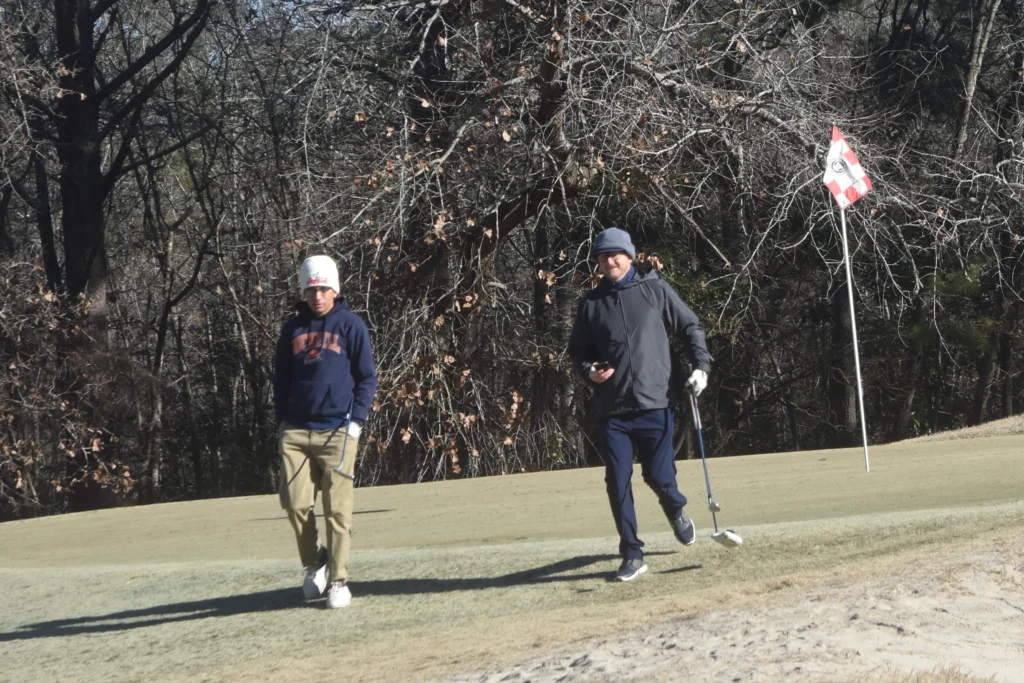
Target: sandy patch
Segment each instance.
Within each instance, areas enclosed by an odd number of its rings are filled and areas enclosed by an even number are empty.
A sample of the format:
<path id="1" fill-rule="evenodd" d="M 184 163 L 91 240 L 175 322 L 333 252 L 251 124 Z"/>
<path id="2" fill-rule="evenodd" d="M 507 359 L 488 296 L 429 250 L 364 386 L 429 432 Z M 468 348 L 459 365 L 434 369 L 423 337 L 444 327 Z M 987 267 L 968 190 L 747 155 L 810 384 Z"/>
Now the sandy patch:
<path id="1" fill-rule="evenodd" d="M 950 672 L 958 672 L 971 680 L 1024 681 L 1024 544 L 1019 541 L 920 557 L 871 577 L 840 575 L 785 586 L 740 609 L 677 618 L 650 628 L 574 644 L 508 669 L 455 676 L 451 681 L 487 683 L 529 681 L 533 683 L 584 681 L 807 681 L 896 680 L 901 672 L 936 672 L 914 680 L 954 680 Z"/>

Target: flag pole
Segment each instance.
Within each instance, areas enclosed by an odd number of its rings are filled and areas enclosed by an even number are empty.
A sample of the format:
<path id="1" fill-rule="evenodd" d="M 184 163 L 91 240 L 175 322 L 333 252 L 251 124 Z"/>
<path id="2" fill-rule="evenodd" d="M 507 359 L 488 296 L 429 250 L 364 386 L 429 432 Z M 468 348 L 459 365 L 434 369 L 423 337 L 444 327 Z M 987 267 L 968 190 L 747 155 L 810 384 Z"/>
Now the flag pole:
<path id="1" fill-rule="evenodd" d="M 847 277 L 848 293 L 851 323 L 852 338 L 854 350 L 858 403 L 866 472 L 870 472 L 867 435 L 860 364 L 854 305 L 853 279 L 848 244 L 845 210 L 840 209 L 845 270 Z"/>

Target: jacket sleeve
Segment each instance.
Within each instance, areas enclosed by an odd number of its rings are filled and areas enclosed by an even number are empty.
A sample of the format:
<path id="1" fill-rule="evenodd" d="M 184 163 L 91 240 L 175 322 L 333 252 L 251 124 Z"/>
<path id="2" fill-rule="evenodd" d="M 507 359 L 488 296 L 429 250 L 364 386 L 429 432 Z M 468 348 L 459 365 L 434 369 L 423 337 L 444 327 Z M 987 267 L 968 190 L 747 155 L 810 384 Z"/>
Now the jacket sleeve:
<path id="1" fill-rule="evenodd" d="M 349 330 L 349 357 L 351 361 L 351 371 L 354 381 L 353 404 L 351 419 L 361 423 L 367 419 L 377 387 L 377 380 L 368 329 L 362 319 L 356 316 L 356 321 Z"/>
<path id="2" fill-rule="evenodd" d="M 592 337 L 589 332 L 589 322 L 585 313 L 586 297 L 579 304 L 575 321 L 571 332 L 568 349 L 572 363 L 575 372 L 585 378 L 588 377 L 590 363 L 597 359 L 597 355 L 592 347 L 591 342 Z"/>
<path id="3" fill-rule="evenodd" d="M 292 362 L 290 331 L 291 325 L 285 324 L 282 329 L 277 345 L 275 356 L 273 389 L 275 416 L 276 421 L 280 422 L 286 418 L 291 384 Z"/>
<path id="4" fill-rule="evenodd" d="M 694 369 L 699 369 L 710 374 L 710 355 L 707 348 L 705 334 L 696 315 L 681 299 L 674 289 L 667 282 L 661 281 L 664 293 L 663 316 L 667 328 L 670 333 L 686 342 L 690 351 L 690 360 Z"/>

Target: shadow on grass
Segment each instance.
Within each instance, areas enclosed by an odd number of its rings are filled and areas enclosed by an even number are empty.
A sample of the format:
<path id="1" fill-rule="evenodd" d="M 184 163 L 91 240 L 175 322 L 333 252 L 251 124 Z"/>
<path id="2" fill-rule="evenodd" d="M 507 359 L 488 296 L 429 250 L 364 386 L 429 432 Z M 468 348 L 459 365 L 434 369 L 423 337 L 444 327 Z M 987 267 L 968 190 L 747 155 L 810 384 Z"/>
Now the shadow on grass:
<path id="1" fill-rule="evenodd" d="M 13 632 L 0 632 L 0 642 L 126 631 L 133 629 L 201 619 L 298 608 L 321 607 L 322 601 L 302 602 L 298 586 L 252 593 L 175 603 L 100 615 L 48 621 L 28 624 Z M 601 580 L 613 581 L 610 571 L 584 573 L 563 574 L 599 563 L 619 559 L 616 554 L 581 556 L 556 562 L 540 567 L 493 577 L 465 578 L 419 578 L 354 581 L 351 586 L 356 597 L 442 594 L 457 591 L 471 591 L 560 582 L 571 582 Z M 669 571 L 687 571 L 702 568 L 699 564 L 677 568 Z M 647 555 L 674 554 L 667 552 L 656 552 Z"/>

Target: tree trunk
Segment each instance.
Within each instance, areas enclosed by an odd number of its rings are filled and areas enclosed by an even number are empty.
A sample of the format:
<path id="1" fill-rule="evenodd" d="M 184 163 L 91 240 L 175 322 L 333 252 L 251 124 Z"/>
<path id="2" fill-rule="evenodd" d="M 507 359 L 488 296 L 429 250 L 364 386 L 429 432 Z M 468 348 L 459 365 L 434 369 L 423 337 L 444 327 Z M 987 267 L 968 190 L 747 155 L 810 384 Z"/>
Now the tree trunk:
<path id="1" fill-rule="evenodd" d="M 954 159 L 959 160 L 963 153 L 968 135 L 968 126 L 978 79 L 991 33 L 995 23 L 997 11 L 1002 0 L 989 0 L 989 5 L 983 4 L 976 27 L 972 35 L 970 60 L 965 88 L 964 104 L 958 128 Z M 984 16 L 987 8 L 989 16 Z"/>
<path id="2" fill-rule="evenodd" d="M 908 438 L 913 417 L 913 409 L 923 357 L 923 344 L 921 340 L 920 328 L 927 320 L 927 309 L 924 300 L 919 297 L 916 302 L 911 327 L 911 333 L 915 335 L 909 349 L 905 368 L 905 376 L 909 384 L 904 397 L 902 405 L 893 428 L 892 439 L 898 441 Z"/>
<path id="3" fill-rule="evenodd" d="M 14 254 L 14 244 L 9 232 L 9 216 L 8 211 L 12 199 L 13 189 L 11 185 L 6 185 L 0 192 L 0 253 L 10 255 Z"/>
<path id="4" fill-rule="evenodd" d="M 1014 331 L 1012 328 L 1001 335 L 998 354 L 998 365 L 1002 375 L 1002 386 L 1001 417 L 1005 418 L 1013 415 L 1013 352 Z"/>
<path id="5" fill-rule="evenodd" d="M 49 194 L 49 181 L 43 160 L 37 152 L 32 152 L 32 161 L 35 173 L 36 191 L 36 211 L 37 223 L 43 256 L 43 263 L 47 278 L 48 286 L 52 289 L 58 289 L 64 284 L 56 251 L 53 224 Z"/>
<path id="6" fill-rule="evenodd" d="M 160 386 L 153 388 L 152 397 L 153 405 L 151 417 L 143 432 L 145 440 L 145 459 L 143 469 L 145 473 L 145 495 L 147 504 L 159 502 L 161 486 L 162 449 L 159 443 L 162 429 L 162 392 Z"/>
<path id="7" fill-rule="evenodd" d="M 60 178 L 63 240 L 67 289 L 72 298 L 83 298 L 88 315 L 88 327 L 94 343 L 105 344 L 108 311 L 106 291 L 109 272 L 104 238 L 102 154 L 94 73 L 93 17 L 88 0 L 55 0 L 55 18 L 60 80 L 58 108 L 61 118 L 58 128 L 58 154 L 61 164 Z"/>
<path id="8" fill-rule="evenodd" d="M 852 343 L 852 330 L 850 314 L 845 290 L 840 286 L 833 294 L 831 303 L 833 320 L 828 389 L 828 400 L 830 416 L 835 433 L 831 447 L 847 447 L 857 445 L 857 411 L 854 349 Z"/>
<path id="9" fill-rule="evenodd" d="M 978 375 L 971 412 L 968 419 L 968 425 L 972 426 L 980 424 L 984 421 L 987 410 L 991 386 L 994 373 L 1000 335 L 1000 330 L 993 330 L 989 336 L 989 347 L 978 365 Z"/>
<path id="10" fill-rule="evenodd" d="M 193 390 L 186 355 L 181 319 L 175 315 L 172 328 L 179 362 L 178 367 L 181 378 L 181 402 L 183 417 L 188 436 L 189 456 L 193 473 L 195 498 L 202 499 L 206 493 L 200 442 L 198 427 L 195 421 L 193 402 Z"/>
<path id="11" fill-rule="evenodd" d="M 787 384 L 784 390 L 781 398 L 785 411 L 787 424 L 790 438 L 789 443 L 791 450 L 796 451 L 800 449 L 800 445 L 798 423 L 793 393 L 792 384 Z M 777 354 L 773 352 L 771 358 L 777 379 L 781 382 L 785 382 L 785 380 Z"/>

